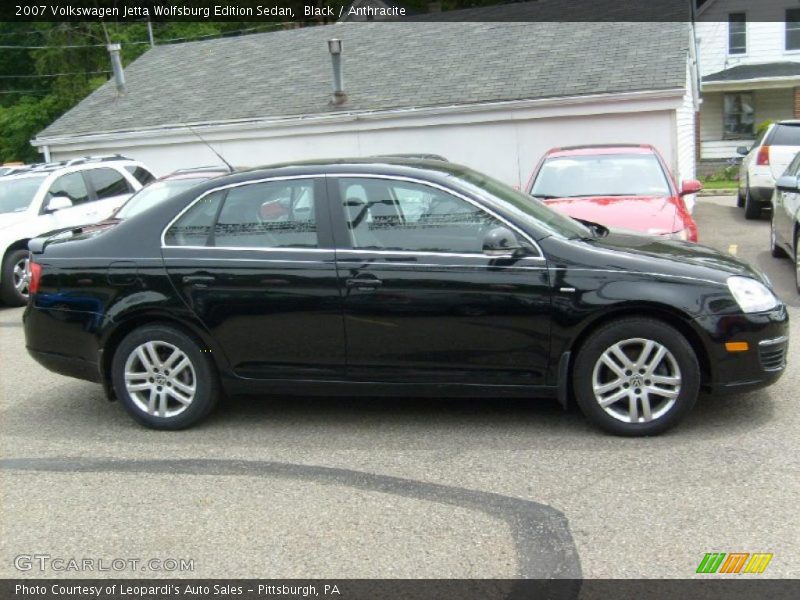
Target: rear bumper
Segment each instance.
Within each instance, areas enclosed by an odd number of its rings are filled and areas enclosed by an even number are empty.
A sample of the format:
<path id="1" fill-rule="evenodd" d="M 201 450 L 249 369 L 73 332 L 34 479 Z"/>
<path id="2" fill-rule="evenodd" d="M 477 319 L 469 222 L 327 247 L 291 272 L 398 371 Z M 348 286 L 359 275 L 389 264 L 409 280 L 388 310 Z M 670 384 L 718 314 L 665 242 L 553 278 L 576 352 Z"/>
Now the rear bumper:
<path id="1" fill-rule="evenodd" d="M 758 202 L 762 203 L 766 205 L 771 205 L 771 200 L 774 190 L 774 186 L 770 187 L 763 186 L 761 187 L 751 187 L 750 189 L 751 197 Z"/>
<path id="2" fill-rule="evenodd" d="M 721 394 L 763 388 L 776 382 L 785 371 L 788 346 L 789 326 L 787 309 L 782 305 L 776 309 L 761 313 L 698 317 L 694 323 L 707 334 L 706 348 L 709 359 L 710 377 L 705 386 L 708 391 Z M 729 352 L 725 346 L 726 342 L 747 342 L 748 350 L 741 352 Z"/>
<path id="3" fill-rule="evenodd" d="M 87 361 L 81 358 L 50 352 L 46 352 L 34 350 L 28 347 L 29 354 L 40 364 L 49 370 L 62 375 L 85 380 L 97 383 L 102 383 L 102 379 L 99 367 L 97 363 Z"/>

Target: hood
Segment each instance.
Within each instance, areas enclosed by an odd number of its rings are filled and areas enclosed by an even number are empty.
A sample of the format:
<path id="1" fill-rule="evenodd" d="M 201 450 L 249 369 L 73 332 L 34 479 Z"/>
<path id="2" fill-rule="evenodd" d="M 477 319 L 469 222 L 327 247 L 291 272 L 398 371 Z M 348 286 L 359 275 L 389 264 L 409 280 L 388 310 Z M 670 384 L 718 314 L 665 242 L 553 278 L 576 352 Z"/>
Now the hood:
<path id="1" fill-rule="evenodd" d="M 670 196 L 594 196 L 586 197 L 546 199 L 545 203 L 551 208 L 571 217 L 601 224 L 613 228 L 621 228 L 653 235 L 667 234 L 682 230 L 686 226 L 675 202 Z"/>
<path id="2" fill-rule="evenodd" d="M 698 244 L 632 233 L 611 230 L 607 236 L 589 240 L 590 244 L 598 249 L 607 249 L 626 254 L 636 262 L 637 270 L 677 275 L 686 275 L 686 267 L 693 267 L 693 276 L 704 279 L 724 283 L 732 275 L 740 275 L 753 277 L 771 287 L 770 283 L 762 273 L 743 261 L 712 248 Z M 622 268 L 629 270 L 634 265 L 626 264 Z"/>
<path id="3" fill-rule="evenodd" d="M 22 211 L 20 212 L 4 213 L 0 214 L 0 230 L 11 227 L 31 218 L 27 211 Z"/>

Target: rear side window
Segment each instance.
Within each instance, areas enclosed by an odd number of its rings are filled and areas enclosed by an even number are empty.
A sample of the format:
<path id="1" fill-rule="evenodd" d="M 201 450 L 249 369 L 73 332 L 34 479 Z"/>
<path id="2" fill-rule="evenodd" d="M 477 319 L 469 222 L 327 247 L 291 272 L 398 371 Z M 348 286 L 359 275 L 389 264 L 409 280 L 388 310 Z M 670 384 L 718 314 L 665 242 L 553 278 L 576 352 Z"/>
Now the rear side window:
<path id="1" fill-rule="evenodd" d="M 89 201 L 89 193 L 82 174 L 79 172 L 75 172 L 58 177 L 51 186 L 48 192 L 48 200 L 54 197 L 60 196 L 69 198 L 75 206 Z"/>
<path id="2" fill-rule="evenodd" d="M 768 145 L 783 146 L 800 146 L 800 125 L 796 125 L 776 124 L 772 131 L 767 142 Z"/>
<path id="3" fill-rule="evenodd" d="M 113 169 L 107 168 L 93 169 L 86 172 L 96 192 L 98 200 L 100 200 L 130 193 L 133 191 L 129 183 L 121 173 Z"/>
<path id="4" fill-rule="evenodd" d="M 207 246 L 224 194 L 222 190 L 203 197 L 186 212 L 169 228 L 164 237 L 165 244 L 171 246 Z"/>
<path id="5" fill-rule="evenodd" d="M 231 188 L 228 193 L 214 230 L 213 245 L 219 247 L 279 248 L 283 247 L 306 248 L 318 248 L 314 199 L 314 179 L 299 179 L 257 183 Z"/>
<path id="6" fill-rule="evenodd" d="M 154 175 L 146 169 L 142 167 L 134 166 L 126 166 L 125 169 L 130 173 L 144 186 L 151 182 L 155 179 Z"/>

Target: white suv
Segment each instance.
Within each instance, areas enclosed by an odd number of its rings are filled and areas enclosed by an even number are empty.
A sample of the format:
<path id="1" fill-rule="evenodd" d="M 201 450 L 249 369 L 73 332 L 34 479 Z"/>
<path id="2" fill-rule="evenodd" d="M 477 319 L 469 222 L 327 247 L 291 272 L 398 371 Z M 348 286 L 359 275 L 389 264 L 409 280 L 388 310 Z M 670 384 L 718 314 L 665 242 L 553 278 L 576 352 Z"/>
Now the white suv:
<path id="1" fill-rule="evenodd" d="M 738 197 L 738 207 L 744 207 L 746 219 L 755 219 L 760 216 L 762 208 L 770 204 L 776 181 L 784 172 L 789 164 L 800 150 L 800 120 L 786 120 L 772 124 L 755 142 L 751 148 L 743 146 L 737 149 L 737 153 L 745 155 L 740 167 Z"/>
<path id="2" fill-rule="evenodd" d="M 140 163 L 120 156 L 104 156 L 83 158 L 31 166 L 14 174 L 0 177 L 0 279 L 0 298 L 4 303 L 15 306 L 23 305 L 27 300 L 28 275 L 27 270 L 29 240 L 49 232 L 87 225 L 105 219 L 128 198 L 154 178 L 150 171 Z"/>

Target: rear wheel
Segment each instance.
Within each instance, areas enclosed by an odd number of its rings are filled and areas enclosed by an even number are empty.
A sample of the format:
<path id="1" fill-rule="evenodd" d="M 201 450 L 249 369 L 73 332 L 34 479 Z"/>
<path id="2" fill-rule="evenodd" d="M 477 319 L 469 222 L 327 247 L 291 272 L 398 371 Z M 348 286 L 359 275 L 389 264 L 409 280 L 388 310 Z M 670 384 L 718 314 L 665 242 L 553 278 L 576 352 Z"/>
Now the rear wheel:
<path id="1" fill-rule="evenodd" d="M 2 280 L 0 280 L 0 298 L 6 304 L 10 306 L 22 306 L 26 304 L 28 299 L 29 273 L 28 275 L 29 252 L 26 248 L 9 252 L 6 256 L 2 266 Z"/>
<path id="2" fill-rule="evenodd" d="M 782 258 L 789 257 L 787 253 L 783 248 L 779 246 L 777 240 L 777 236 L 775 226 L 775 211 L 773 210 L 772 216 L 770 221 L 771 225 L 770 230 L 770 245 L 771 255 L 776 258 Z"/>
<path id="3" fill-rule="evenodd" d="M 121 343 L 115 353 L 112 363 L 112 381 L 115 393 L 126 409 L 137 421 L 151 428 L 176 430 L 186 428 L 200 421 L 210 413 L 219 398 L 219 386 L 217 373 L 213 364 L 198 342 L 178 329 L 168 326 L 151 325 L 134 330 Z"/>
<path id="4" fill-rule="evenodd" d="M 696 402 L 700 383 L 700 372 L 696 355 L 685 338 L 674 328 L 658 320 L 643 318 L 632 318 L 612 322 L 593 333 L 581 348 L 574 366 L 575 399 L 585 416 L 598 427 L 615 434 L 629 436 L 655 435 L 670 429 L 686 416 Z"/>
<path id="5" fill-rule="evenodd" d="M 737 191 L 737 207 L 741 208 L 744 207 L 745 202 L 745 198 L 744 191 L 740 184 Z"/>
<path id="6" fill-rule="evenodd" d="M 744 208 L 744 214 L 745 218 L 750 220 L 757 219 L 761 216 L 762 206 L 753 196 L 748 185 L 745 191 Z"/>

